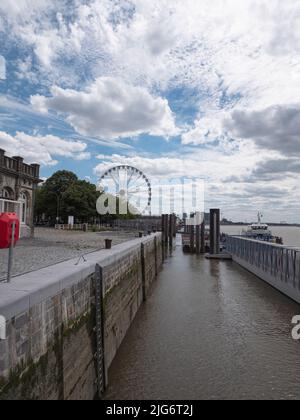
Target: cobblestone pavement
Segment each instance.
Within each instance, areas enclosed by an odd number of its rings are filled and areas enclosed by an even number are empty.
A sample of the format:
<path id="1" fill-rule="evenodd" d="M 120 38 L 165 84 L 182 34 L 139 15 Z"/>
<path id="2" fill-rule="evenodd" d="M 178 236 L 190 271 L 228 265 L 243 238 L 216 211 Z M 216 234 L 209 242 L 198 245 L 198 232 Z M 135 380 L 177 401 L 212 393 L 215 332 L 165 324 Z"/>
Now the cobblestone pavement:
<path id="1" fill-rule="evenodd" d="M 37 270 L 44 267 L 52 265 L 70 259 L 104 248 L 104 243 L 105 239 L 112 239 L 114 245 L 133 239 L 137 234 L 134 232 L 110 232 L 90 233 L 65 231 L 45 228 L 35 228 L 35 239 L 21 239 L 15 248 L 14 255 L 13 276 Z M 0 250 L 0 281 L 5 279 L 7 270 L 8 250 Z"/>

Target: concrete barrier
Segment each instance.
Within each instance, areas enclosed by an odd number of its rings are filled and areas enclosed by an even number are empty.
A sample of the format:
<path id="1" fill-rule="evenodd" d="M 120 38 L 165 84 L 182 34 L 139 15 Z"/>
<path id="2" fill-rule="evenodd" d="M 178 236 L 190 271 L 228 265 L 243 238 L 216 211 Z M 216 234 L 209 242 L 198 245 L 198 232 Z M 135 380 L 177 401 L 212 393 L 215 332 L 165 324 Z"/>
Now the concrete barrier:
<path id="1" fill-rule="evenodd" d="M 87 400 L 92 399 L 97 395 L 96 324 L 95 266 L 100 266 L 102 271 L 103 293 L 103 301 L 104 357 L 106 374 L 143 300 L 143 290 L 146 298 L 162 262 L 161 234 L 154 234 L 148 237 L 134 240 L 114 247 L 110 250 L 104 250 L 87 255 L 78 265 L 78 258 L 28 274 L 14 278 L 11 284 L 0 284 L 0 316 L 6 320 L 6 338 L 0 341 L 0 399 L 20 399 Z"/>
<path id="2" fill-rule="evenodd" d="M 237 263 L 298 303 L 300 303 L 300 248 L 287 247 L 280 245 L 238 237 L 234 237 L 226 236 L 226 251 L 232 255 L 232 259 Z"/>

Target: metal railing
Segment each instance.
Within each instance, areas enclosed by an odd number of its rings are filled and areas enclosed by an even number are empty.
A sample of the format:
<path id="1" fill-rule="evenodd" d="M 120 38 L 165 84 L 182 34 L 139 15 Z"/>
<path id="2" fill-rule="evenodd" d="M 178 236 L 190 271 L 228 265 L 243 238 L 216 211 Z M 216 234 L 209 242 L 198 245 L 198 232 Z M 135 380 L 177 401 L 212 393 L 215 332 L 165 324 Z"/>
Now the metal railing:
<path id="1" fill-rule="evenodd" d="M 150 218 L 126 220 L 118 220 L 114 221 L 113 225 L 115 229 L 120 230 L 152 231 L 152 230 L 161 231 L 162 227 L 162 224 L 161 217 L 157 218 Z"/>
<path id="2" fill-rule="evenodd" d="M 71 225 L 67 224 L 56 224 L 54 229 L 65 230 L 83 230 L 87 231 L 100 229 L 109 229 L 119 231 L 123 230 L 128 231 L 151 231 L 155 230 L 161 232 L 162 226 L 161 218 L 157 219 L 152 219 L 144 219 L 122 220 L 118 220 L 112 221 L 108 223 L 99 223 L 95 224 L 91 223 L 84 223 Z"/>
<path id="3" fill-rule="evenodd" d="M 241 259 L 252 266 L 268 274 L 279 281 L 292 284 L 294 288 L 298 288 L 300 290 L 300 248 L 287 247 L 279 245 L 238 237 L 226 236 L 226 251 Z"/>

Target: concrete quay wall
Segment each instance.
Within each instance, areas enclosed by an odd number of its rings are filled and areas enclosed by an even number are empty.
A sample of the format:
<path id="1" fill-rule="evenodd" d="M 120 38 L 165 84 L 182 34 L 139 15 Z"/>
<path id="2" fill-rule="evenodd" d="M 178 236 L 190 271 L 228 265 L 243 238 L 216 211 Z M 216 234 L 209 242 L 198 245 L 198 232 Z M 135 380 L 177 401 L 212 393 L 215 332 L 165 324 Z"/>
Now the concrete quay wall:
<path id="1" fill-rule="evenodd" d="M 101 303 L 103 318 L 104 364 L 106 374 L 124 338 L 142 303 L 146 299 L 152 284 L 162 265 L 162 235 L 158 233 L 118 245 L 109 250 L 104 250 L 87 255 L 81 260 L 75 259 L 25 275 L 14 278 L 11 284 L 0 284 L 0 315 L 6 319 L 6 338 L 0 341 L 0 399 L 77 400 L 91 400 L 97 395 L 96 326 L 96 308 L 95 273 L 97 264 L 101 269 L 102 275 L 103 299 Z"/>

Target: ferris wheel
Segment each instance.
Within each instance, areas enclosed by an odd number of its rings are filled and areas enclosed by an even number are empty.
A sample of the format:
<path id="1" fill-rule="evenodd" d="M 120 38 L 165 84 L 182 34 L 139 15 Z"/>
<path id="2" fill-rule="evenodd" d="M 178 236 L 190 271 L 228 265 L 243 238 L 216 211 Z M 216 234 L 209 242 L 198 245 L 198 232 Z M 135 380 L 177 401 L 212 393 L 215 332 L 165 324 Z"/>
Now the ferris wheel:
<path id="1" fill-rule="evenodd" d="M 118 197 L 123 202 L 128 203 L 129 212 L 133 214 L 151 215 L 151 209 L 152 193 L 151 184 L 148 178 L 143 172 L 132 166 L 124 165 L 116 166 L 106 171 L 99 179 L 99 190 L 104 193 Z"/>

